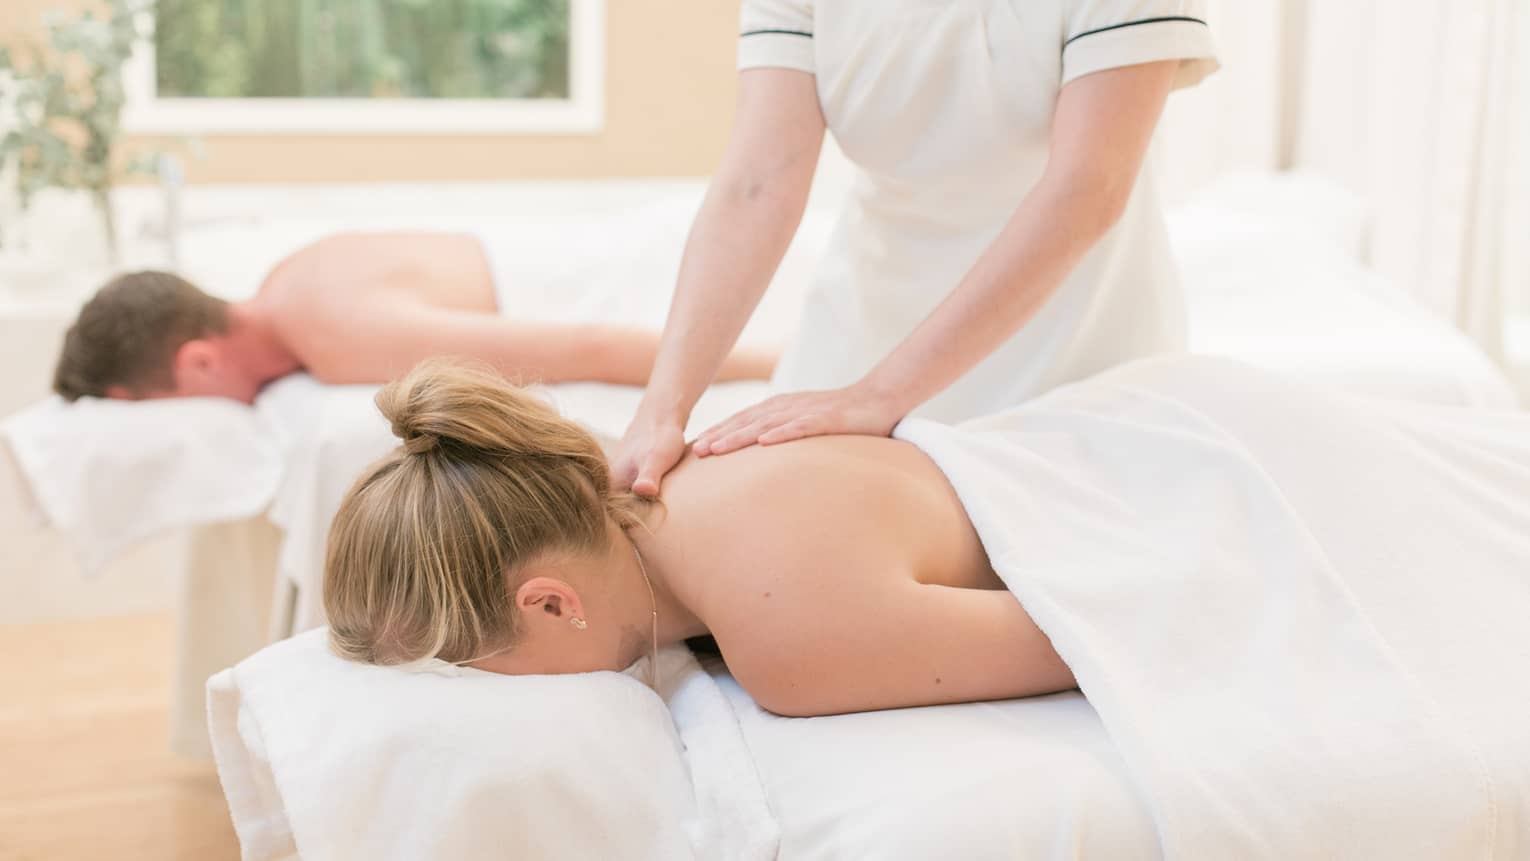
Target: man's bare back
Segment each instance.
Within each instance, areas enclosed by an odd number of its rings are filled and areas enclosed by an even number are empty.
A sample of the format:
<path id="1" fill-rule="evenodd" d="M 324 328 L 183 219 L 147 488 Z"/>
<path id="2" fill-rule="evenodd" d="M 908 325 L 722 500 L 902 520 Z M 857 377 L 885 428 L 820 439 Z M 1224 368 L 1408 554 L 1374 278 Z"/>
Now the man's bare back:
<path id="1" fill-rule="evenodd" d="M 323 313 L 346 313 L 358 302 L 416 302 L 445 309 L 481 313 L 511 313 L 514 309 L 499 309 L 491 267 L 480 240 L 471 234 L 417 231 L 335 233 L 306 246 L 285 258 L 272 270 L 259 289 L 256 302 L 279 306 L 286 302 Z"/>

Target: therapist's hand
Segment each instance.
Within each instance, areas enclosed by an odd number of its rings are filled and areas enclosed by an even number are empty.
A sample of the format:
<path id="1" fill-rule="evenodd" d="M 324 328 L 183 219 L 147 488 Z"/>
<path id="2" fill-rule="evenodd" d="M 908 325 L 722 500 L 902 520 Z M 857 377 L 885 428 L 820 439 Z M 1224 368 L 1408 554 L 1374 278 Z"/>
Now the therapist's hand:
<path id="1" fill-rule="evenodd" d="M 893 398 L 863 385 L 854 385 L 846 388 L 778 395 L 739 413 L 703 433 L 693 444 L 692 449 L 697 456 L 721 455 L 755 444 L 768 445 L 819 435 L 843 434 L 887 436 L 907 412 L 907 408 Z"/>
<path id="2" fill-rule="evenodd" d="M 629 489 L 640 497 L 653 498 L 658 496 L 663 476 L 683 458 L 686 447 L 681 423 L 667 419 L 650 419 L 640 416 L 628 427 L 610 467 L 613 486 L 619 489 Z"/>

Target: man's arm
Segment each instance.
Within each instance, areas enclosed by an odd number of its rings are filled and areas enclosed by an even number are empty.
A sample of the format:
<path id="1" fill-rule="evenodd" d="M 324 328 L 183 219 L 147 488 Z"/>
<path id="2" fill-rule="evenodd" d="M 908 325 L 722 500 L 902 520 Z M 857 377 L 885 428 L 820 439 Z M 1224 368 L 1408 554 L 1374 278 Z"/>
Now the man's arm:
<path id="1" fill-rule="evenodd" d="M 406 305 L 357 313 L 351 319 L 326 323 L 312 319 L 291 327 L 292 346 L 309 372 L 325 383 L 379 383 L 401 375 L 424 359 L 439 356 L 459 356 L 491 363 L 513 381 L 546 383 L 588 381 L 642 386 L 652 371 L 659 347 L 659 332 L 616 325 L 517 321 L 483 313 L 458 311 L 422 305 Z M 776 359 L 774 351 L 741 349 L 731 354 L 723 364 L 720 379 L 768 379 Z"/>

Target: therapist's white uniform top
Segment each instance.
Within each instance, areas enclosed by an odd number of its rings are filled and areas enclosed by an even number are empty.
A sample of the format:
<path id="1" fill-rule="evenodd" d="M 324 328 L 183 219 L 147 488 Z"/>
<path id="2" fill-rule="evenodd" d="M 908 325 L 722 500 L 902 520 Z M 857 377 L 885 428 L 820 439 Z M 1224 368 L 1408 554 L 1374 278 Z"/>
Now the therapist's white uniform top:
<path id="1" fill-rule="evenodd" d="M 1006 223 L 1046 167 L 1054 108 L 1061 87 L 1081 76 L 1113 67 L 1181 59 L 1176 87 L 1195 84 L 1218 67 L 1201 0 L 744 0 L 738 67 L 786 67 L 814 74 L 823 116 L 840 147 L 860 170 L 804 310 L 801 326 L 775 377 L 780 390 L 833 388 L 855 382 L 912 331 L 956 286 Z M 1135 357 L 1183 348 L 1184 311 L 1158 200 L 1146 165 L 1121 219 L 1093 248 L 1036 315 L 1002 347 L 913 414 L 953 422 L 992 412 Z"/>

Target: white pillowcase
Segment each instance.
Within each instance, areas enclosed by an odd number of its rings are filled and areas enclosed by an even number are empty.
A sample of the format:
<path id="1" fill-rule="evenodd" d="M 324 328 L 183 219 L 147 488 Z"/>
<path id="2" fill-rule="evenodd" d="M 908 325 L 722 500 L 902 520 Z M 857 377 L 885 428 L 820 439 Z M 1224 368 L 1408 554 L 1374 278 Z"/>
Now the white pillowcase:
<path id="1" fill-rule="evenodd" d="M 246 861 L 302 857 L 306 861 L 363 858 L 379 861 L 423 859 L 584 858 L 661 859 L 774 857 L 778 835 L 731 710 L 685 648 L 666 649 L 661 657 L 675 718 L 658 695 L 628 674 L 611 672 L 553 676 L 502 676 L 436 662 L 422 671 L 373 666 L 343 660 L 327 649 L 327 629 L 317 629 L 269 647 L 208 682 L 209 721 L 218 769 Z"/>

